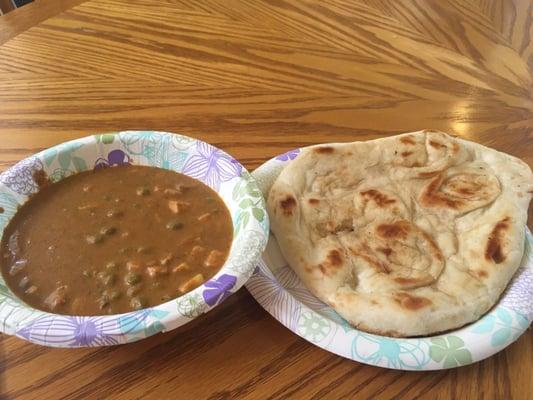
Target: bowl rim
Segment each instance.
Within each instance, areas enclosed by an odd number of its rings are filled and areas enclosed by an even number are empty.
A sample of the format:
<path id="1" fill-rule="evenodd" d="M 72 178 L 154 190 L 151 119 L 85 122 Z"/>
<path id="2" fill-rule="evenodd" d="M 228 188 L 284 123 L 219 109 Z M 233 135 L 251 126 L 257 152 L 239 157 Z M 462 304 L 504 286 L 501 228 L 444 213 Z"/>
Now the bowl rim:
<path id="1" fill-rule="evenodd" d="M 254 206 L 262 211 L 264 218 L 261 222 L 244 225 L 237 234 L 233 212 L 237 206 L 226 198 L 207 181 L 191 176 L 216 190 L 232 215 L 233 231 L 232 245 L 226 262 L 214 276 L 195 289 L 180 296 L 155 306 L 119 314 L 84 316 L 57 314 L 35 309 L 16 296 L 3 281 L 3 275 L 0 279 L 8 292 L 0 292 L 0 304 L 8 301 L 13 309 L 7 314 L 0 308 L 0 331 L 8 334 L 12 334 L 34 343 L 56 347 L 83 347 L 121 344 L 139 340 L 159 332 L 174 329 L 211 310 L 240 288 L 252 274 L 257 262 L 265 247 L 268 239 L 269 224 L 264 197 L 260 196 Z M 57 144 L 21 160 L 0 175 L 0 195 L 6 193 L 12 195 L 14 191 L 7 185 L 6 176 L 14 176 L 34 161 L 39 160 L 41 168 L 48 172 L 50 166 L 40 161 L 53 151 L 58 155 L 73 148 L 84 149 L 96 148 L 103 151 L 120 149 L 132 160 L 134 155 L 127 152 L 122 143 L 104 143 L 112 136 L 120 141 L 122 137 L 136 135 L 143 139 L 163 141 L 162 146 L 172 146 L 174 142 L 183 143 L 182 147 L 176 147 L 175 151 L 185 153 L 186 160 L 198 155 L 197 151 L 209 151 L 215 166 L 222 162 L 234 167 L 235 174 L 219 185 L 227 188 L 240 183 L 244 197 L 260 192 L 254 178 L 235 158 L 219 148 L 201 140 L 187 136 L 168 132 L 147 130 L 139 131 L 126 131 L 103 133 L 83 137 Z M 241 247 L 252 246 L 256 256 L 245 260 L 237 269 L 231 267 L 230 260 L 237 243 Z M 20 322 L 16 314 L 23 310 L 30 311 L 35 314 Z M 61 328 L 71 330 L 81 338 L 66 337 Z M 2 237 L 6 226 L 16 212 L 9 215 L 6 221 L 1 225 Z M 185 311 L 180 313 L 179 306 L 180 302 L 188 303 Z M 92 327 L 100 337 L 94 337 L 87 330 Z M 23 200 L 18 204 L 23 204 L 28 200 L 27 196 L 22 195 L 17 198 Z M 156 166 L 137 160 L 136 165 Z M 33 335 L 32 329 L 46 333 Z M 186 171 L 175 171 L 190 176 Z M 116 330 L 117 320 L 122 325 Z"/>

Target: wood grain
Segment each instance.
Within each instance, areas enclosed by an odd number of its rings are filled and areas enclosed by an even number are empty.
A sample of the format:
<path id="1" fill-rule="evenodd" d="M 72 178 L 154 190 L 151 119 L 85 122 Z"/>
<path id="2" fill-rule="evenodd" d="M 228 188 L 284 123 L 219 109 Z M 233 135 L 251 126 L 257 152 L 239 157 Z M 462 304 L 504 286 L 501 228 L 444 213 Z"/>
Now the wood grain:
<path id="1" fill-rule="evenodd" d="M 506 151 L 533 165 L 533 2 L 526 0 L 456 0 L 452 1 L 424 0 L 231 1 L 71 0 L 49 2 L 39 1 L 0 17 L 0 169 L 4 169 L 25 156 L 68 139 L 95 133 L 128 129 L 156 129 L 183 133 L 206 140 L 230 152 L 251 170 L 272 156 L 295 147 L 324 142 L 368 139 L 424 128 L 435 128 Z M 243 289 L 214 311 L 178 330 L 129 345 L 113 348 L 68 350 L 48 349 L 0 335 L 0 397 L 8 399 L 117 399 L 121 398 L 252 399 L 428 398 L 433 399 L 525 399 L 532 394 L 533 335 L 530 331 L 500 354 L 473 365 L 449 371 L 409 373 L 375 368 L 343 359 L 308 344 L 278 324 Z"/>
<path id="2" fill-rule="evenodd" d="M 15 8 L 11 0 L 0 0 L 0 15 L 6 14 L 6 13 L 11 11 Z"/>

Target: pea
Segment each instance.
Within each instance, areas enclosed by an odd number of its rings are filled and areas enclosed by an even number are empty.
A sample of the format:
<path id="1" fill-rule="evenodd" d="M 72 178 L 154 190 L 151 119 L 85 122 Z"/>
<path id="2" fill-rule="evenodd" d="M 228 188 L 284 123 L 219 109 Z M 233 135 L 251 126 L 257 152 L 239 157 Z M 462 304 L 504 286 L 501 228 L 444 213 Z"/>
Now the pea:
<path id="1" fill-rule="evenodd" d="M 105 235 L 112 235 L 116 233 L 117 229 L 116 227 L 111 226 L 109 227 L 102 227 L 100 231 L 100 234 Z"/>
<path id="2" fill-rule="evenodd" d="M 87 243 L 91 244 L 95 244 L 100 243 L 103 241 L 103 236 L 98 234 L 96 235 L 87 235 L 86 238 Z"/>
<path id="3" fill-rule="evenodd" d="M 167 229 L 172 230 L 178 230 L 182 228 L 183 228 L 183 223 L 173 220 L 168 222 L 167 221 L 166 227 Z"/>
<path id="4" fill-rule="evenodd" d="M 150 194 L 150 189 L 144 186 L 140 187 L 138 187 L 136 191 L 137 195 L 142 196 L 146 196 Z"/>
<path id="5" fill-rule="evenodd" d="M 97 275 L 98 279 L 100 279 L 105 286 L 111 286 L 115 283 L 116 277 L 115 275 L 110 273 L 104 272 L 99 272 Z"/>
<path id="6" fill-rule="evenodd" d="M 106 215 L 111 218 L 114 217 L 119 217 L 123 216 L 123 212 L 121 210 L 115 209 L 111 209 L 107 211 Z"/>
<path id="7" fill-rule="evenodd" d="M 145 306 L 146 302 L 142 297 L 133 297 L 130 301 L 130 306 L 134 309 L 138 310 L 143 308 Z"/>
<path id="8" fill-rule="evenodd" d="M 126 274 L 125 279 L 126 284 L 132 286 L 140 282 L 141 280 L 141 275 L 137 273 L 132 272 L 128 272 L 130 273 Z"/>
<path id="9" fill-rule="evenodd" d="M 28 277 L 26 276 L 25 276 L 20 280 L 19 285 L 20 288 L 24 288 L 28 285 L 30 281 Z"/>
<path id="10" fill-rule="evenodd" d="M 133 203 L 132 206 L 137 209 L 141 208 L 141 205 L 138 203 Z"/>

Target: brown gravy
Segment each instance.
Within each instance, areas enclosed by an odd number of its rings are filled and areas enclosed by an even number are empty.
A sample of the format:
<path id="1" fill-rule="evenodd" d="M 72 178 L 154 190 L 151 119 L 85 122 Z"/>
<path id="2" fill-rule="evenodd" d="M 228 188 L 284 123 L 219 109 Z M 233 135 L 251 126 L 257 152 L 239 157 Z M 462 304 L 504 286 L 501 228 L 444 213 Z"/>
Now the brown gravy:
<path id="1" fill-rule="evenodd" d="M 232 241 L 232 221 L 228 210 L 218 194 L 199 181 L 172 171 L 152 167 L 136 166 L 121 166 L 81 173 L 44 187 L 19 209 L 4 231 L 0 249 L 2 274 L 10 289 L 25 302 L 35 308 L 60 314 L 77 315 L 96 315 L 120 313 L 157 305 L 188 292 L 216 274 L 226 260 Z"/>

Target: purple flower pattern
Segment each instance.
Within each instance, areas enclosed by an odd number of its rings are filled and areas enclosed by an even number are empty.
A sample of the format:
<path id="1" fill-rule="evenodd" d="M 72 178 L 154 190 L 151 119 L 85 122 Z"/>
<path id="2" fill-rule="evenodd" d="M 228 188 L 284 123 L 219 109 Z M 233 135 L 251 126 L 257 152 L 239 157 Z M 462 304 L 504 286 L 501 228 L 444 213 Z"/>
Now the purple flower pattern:
<path id="1" fill-rule="evenodd" d="M 111 345 L 120 343 L 116 338 L 117 332 L 117 320 L 109 317 L 80 317 L 57 315 L 45 315 L 34 320 L 29 324 L 16 331 L 16 335 L 27 340 L 40 344 L 64 347 L 79 347 L 92 346 Z"/>
<path id="2" fill-rule="evenodd" d="M 206 289 L 202 293 L 204 300 L 210 307 L 215 306 L 223 301 L 233 293 L 230 291 L 235 285 L 237 280 L 235 276 L 224 274 L 218 278 L 207 281 L 204 285 Z"/>
<path id="3" fill-rule="evenodd" d="M 532 268 L 522 267 L 517 272 L 514 278 L 500 301 L 500 305 L 506 306 L 517 311 L 526 316 L 531 322 L 533 319 L 533 273 Z"/>
<path id="4" fill-rule="evenodd" d="M 131 164 L 131 157 L 123 151 L 118 149 L 113 151 L 109 152 L 107 158 L 98 158 L 94 165 L 94 170 L 98 169 L 105 168 L 112 166 L 119 165 Z"/>
<path id="5" fill-rule="evenodd" d="M 282 161 L 289 161 L 295 159 L 300 152 L 300 149 L 298 148 L 297 149 L 293 149 L 274 158 L 277 160 Z"/>
<path id="6" fill-rule="evenodd" d="M 38 170 L 43 170 L 43 163 L 36 157 L 30 157 L 21 161 L 0 175 L 0 181 L 15 192 L 24 195 L 29 195 L 38 191 L 39 188 L 33 177 L 34 172 Z"/>
<path id="7" fill-rule="evenodd" d="M 187 159 L 183 167 L 182 173 L 200 180 L 215 190 L 219 189 L 221 183 L 231 180 L 232 178 L 239 177 L 241 173 L 242 167 L 237 161 L 222 151 L 206 143 L 198 141 L 196 145 L 196 153 Z"/>
<path id="8" fill-rule="evenodd" d="M 256 300 L 268 311 L 284 325 L 295 332 L 298 319 L 301 314 L 301 305 L 297 299 L 276 279 L 270 270 L 263 261 L 259 262 L 257 271 L 247 283 L 246 286 Z M 298 284 L 298 279 L 294 273 L 287 267 L 283 280 L 286 285 L 293 287 Z"/>

